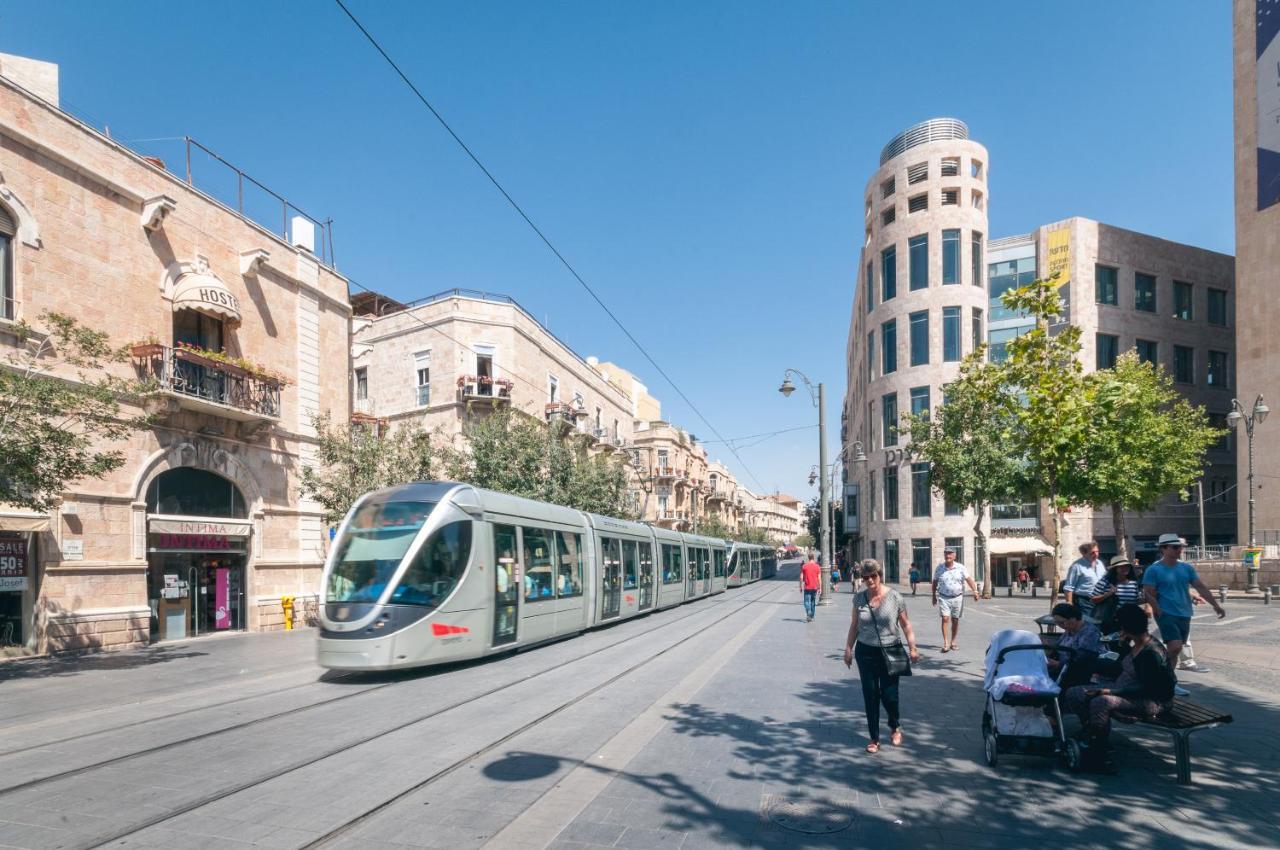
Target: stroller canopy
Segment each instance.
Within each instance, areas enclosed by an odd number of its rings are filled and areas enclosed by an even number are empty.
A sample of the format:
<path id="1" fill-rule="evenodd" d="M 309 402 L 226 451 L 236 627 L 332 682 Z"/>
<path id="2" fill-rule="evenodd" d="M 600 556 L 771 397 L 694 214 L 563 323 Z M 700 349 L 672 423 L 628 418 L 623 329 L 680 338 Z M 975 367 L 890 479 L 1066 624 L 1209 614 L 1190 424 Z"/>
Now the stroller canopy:
<path id="1" fill-rule="evenodd" d="M 1046 654 L 1041 650 L 1042 644 L 1038 636 L 1027 631 L 1010 629 L 1001 631 L 993 635 L 986 656 L 985 689 L 994 699 L 999 700 L 1010 686 L 1017 685 L 1021 688 L 1043 693 L 1057 694 L 1060 690 L 1048 672 Z M 1001 650 L 1013 646 L 1035 646 L 1037 651 L 1022 651 L 1010 653 L 997 665 L 996 660 Z"/>

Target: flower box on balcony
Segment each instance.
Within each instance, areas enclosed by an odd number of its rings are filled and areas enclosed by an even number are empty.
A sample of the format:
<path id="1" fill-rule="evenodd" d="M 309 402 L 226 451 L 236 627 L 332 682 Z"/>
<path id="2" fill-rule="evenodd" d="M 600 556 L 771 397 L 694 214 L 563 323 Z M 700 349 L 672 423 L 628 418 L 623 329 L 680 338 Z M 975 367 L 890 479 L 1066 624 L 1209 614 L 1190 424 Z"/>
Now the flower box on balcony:
<path id="1" fill-rule="evenodd" d="M 164 351 L 164 346 L 158 342 L 145 342 L 134 344 L 130 347 L 131 356 L 139 358 L 160 356 Z"/>

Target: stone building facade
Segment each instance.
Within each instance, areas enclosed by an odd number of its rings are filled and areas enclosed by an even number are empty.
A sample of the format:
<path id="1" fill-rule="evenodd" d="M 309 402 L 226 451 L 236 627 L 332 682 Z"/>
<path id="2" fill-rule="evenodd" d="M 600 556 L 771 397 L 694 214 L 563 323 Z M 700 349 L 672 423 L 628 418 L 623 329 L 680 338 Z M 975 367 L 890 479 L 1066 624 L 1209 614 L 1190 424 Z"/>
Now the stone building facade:
<path id="1" fill-rule="evenodd" d="M 0 628 L 8 641 L 34 652 L 120 646 L 221 631 L 280 627 L 282 595 L 314 600 L 326 547 L 319 507 L 299 498 L 298 471 L 315 453 L 313 414 L 348 415 L 348 303 L 346 281 L 307 249 L 310 224 L 296 220 L 289 239 L 280 237 L 57 108 L 57 66 L 0 56 L 0 247 L 4 256 L 0 358 L 16 350 L 15 322 L 24 321 L 40 331 L 45 311 L 62 312 L 132 348 L 132 361 L 115 367 L 121 377 L 150 378 L 154 388 L 126 411 L 151 415 L 151 425 L 117 444 L 125 464 L 100 480 L 75 481 L 51 516 L 0 507 L 0 539 L 24 550 L 24 575 L 0 584 Z M 76 381 L 75 371 L 58 362 L 55 373 Z"/>

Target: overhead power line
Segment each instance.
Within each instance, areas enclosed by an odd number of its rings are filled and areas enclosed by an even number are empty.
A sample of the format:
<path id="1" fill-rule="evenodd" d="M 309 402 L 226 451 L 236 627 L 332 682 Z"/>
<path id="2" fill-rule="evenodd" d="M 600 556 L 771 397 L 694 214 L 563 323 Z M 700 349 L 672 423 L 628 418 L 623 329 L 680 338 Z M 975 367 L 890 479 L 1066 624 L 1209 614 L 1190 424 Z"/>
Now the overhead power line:
<path id="1" fill-rule="evenodd" d="M 613 312 L 539 227 L 449 124 L 368 30 L 354 15 L 342 0 L 334 0 L 369 42 L 497 190 L 573 277 L 695 414 L 727 447 L 754 482 L 763 490 L 764 486 L 742 459 L 735 448 L 725 439 Z"/>

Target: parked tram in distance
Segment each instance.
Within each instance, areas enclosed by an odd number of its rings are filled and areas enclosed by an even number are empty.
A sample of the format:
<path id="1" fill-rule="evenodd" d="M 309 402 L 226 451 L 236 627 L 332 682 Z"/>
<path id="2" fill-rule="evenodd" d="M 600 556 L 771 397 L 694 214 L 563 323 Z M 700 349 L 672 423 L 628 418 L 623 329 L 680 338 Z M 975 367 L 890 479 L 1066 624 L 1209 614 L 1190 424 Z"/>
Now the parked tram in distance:
<path id="1" fill-rule="evenodd" d="M 318 659 L 323 667 L 344 670 L 385 670 L 465 660 L 531 646 L 724 591 L 774 574 L 777 562 L 772 548 L 662 529 L 451 482 L 426 482 L 395 486 L 366 494 L 352 507 L 339 528 L 323 572 Z"/>

